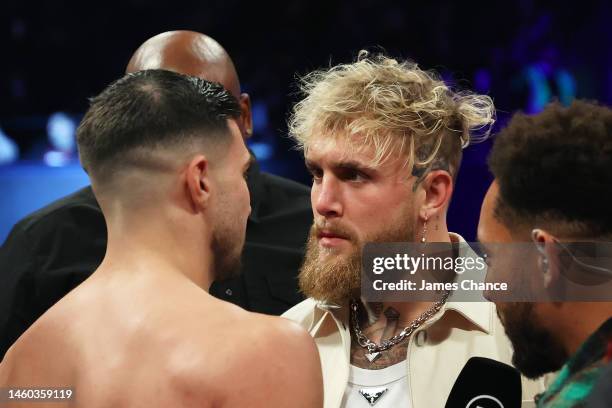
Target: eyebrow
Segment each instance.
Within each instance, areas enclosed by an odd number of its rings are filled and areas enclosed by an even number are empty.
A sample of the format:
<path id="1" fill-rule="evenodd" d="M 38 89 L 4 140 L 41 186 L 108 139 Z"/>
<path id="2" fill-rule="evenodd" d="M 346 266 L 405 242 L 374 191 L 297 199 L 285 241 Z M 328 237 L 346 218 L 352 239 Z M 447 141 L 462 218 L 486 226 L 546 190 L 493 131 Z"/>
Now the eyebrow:
<path id="1" fill-rule="evenodd" d="M 375 168 L 367 164 L 352 160 L 340 160 L 342 161 L 332 162 L 330 167 L 337 168 L 347 170 L 375 170 Z M 305 163 L 306 167 L 310 168 L 315 167 L 320 167 L 312 160 L 306 158 Z"/>

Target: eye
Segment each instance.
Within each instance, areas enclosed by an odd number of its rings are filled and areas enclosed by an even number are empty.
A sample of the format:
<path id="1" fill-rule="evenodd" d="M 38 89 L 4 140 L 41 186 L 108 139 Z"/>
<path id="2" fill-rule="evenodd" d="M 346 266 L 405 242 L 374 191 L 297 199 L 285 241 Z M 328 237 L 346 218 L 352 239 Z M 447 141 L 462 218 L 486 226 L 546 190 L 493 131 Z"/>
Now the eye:
<path id="1" fill-rule="evenodd" d="M 313 179 L 313 181 L 317 182 L 321 180 L 323 176 L 323 172 L 320 168 L 312 167 L 308 167 L 308 170 L 311 175 Z"/>
<path id="2" fill-rule="evenodd" d="M 249 169 L 248 169 L 243 173 L 243 177 L 245 181 L 248 181 L 249 177 Z"/>
<path id="3" fill-rule="evenodd" d="M 356 169 L 344 169 L 339 173 L 339 178 L 345 181 L 354 182 L 362 182 L 368 180 L 369 180 L 370 177 L 366 174 Z"/>

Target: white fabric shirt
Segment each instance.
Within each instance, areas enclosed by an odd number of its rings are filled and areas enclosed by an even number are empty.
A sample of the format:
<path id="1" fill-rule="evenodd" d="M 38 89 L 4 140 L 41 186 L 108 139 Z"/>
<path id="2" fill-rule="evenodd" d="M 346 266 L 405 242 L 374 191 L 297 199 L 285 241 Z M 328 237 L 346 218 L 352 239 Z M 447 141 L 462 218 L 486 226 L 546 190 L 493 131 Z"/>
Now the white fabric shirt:
<path id="1" fill-rule="evenodd" d="M 380 408 L 411 408 L 411 403 L 408 392 L 408 384 L 407 373 L 405 367 L 405 362 L 401 362 L 383 369 L 375 370 L 362 369 L 351 364 L 350 368 L 348 384 L 344 394 L 341 406 L 343 408 L 367 408 L 371 407 Z"/>

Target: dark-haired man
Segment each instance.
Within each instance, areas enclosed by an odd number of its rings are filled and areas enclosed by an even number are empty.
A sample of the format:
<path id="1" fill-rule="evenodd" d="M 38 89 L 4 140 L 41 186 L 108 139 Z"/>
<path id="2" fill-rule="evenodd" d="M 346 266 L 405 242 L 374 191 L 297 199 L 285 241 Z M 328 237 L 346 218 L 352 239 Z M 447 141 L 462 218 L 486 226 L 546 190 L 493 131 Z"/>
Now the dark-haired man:
<path id="1" fill-rule="evenodd" d="M 532 117 L 518 113 L 496 139 L 489 162 L 490 167 L 496 179 L 487 193 L 482 208 L 478 231 L 479 240 L 488 246 L 507 247 L 517 242 L 533 242 L 533 256 L 498 257 L 494 255 L 490 260 L 490 273 L 494 273 L 501 261 L 504 270 L 511 270 L 516 274 L 513 278 L 526 283 L 522 286 L 543 294 L 562 286 L 563 271 L 577 270 L 584 279 L 594 272 L 600 274 L 611 269 L 609 265 L 590 265 L 581 261 L 568 263 L 569 242 L 590 242 L 609 247 L 612 236 L 612 214 L 608 206 L 612 192 L 612 109 L 592 103 L 577 101 L 567 108 L 554 103 L 541 113 Z M 539 399 L 538 407 L 567 407 L 584 406 L 585 401 L 603 366 L 608 341 L 612 336 L 612 301 L 593 302 L 558 301 L 554 302 L 516 302 L 498 303 L 498 312 L 514 348 L 513 363 L 526 376 L 533 378 L 561 369 L 556 379 Z"/>
<path id="2" fill-rule="evenodd" d="M 91 274 L 102 260 L 106 246 L 106 228 L 102 214 L 91 188 L 87 187 L 32 214 L 16 224 L 0 251 L 0 359 L 8 347 L 47 309 Z M 247 224 L 246 241 L 242 259 L 243 273 L 239 276 L 213 282 L 211 294 L 249 310 L 269 314 L 280 314 L 303 298 L 297 289 L 297 271 L 302 260 L 304 245 L 312 219 L 308 188 L 295 182 L 260 171 L 258 163 L 253 160 L 248 177 L 252 211 Z M 221 83 L 239 101 L 241 113 L 237 123 L 244 138 L 248 138 L 252 132 L 250 101 L 248 94 L 241 92 L 239 79 L 230 56 L 214 39 L 199 33 L 188 31 L 171 31 L 154 36 L 139 47 L 128 64 L 127 73 L 147 69 L 165 69 Z"/>
<path id="3" fill-rule="evenodd" d="M 197 407 L 319 407 L 322 402 L 321 377 L 316 348 L 308 334 L 286 320 L 247 312 L 234 305 L 217 299 L 206 293 L 214 279 L 231 277 L 238 269 L 250 205 L 245 178 L 251 159 L 238 127 L 239 106 L 235 98 L 217 84 L 163 70 L 147 70 L 125 76 L 94 98 L 77 132 L 80 156 L 108 225 L 108 247 L 102 264 L 89 278 L 43 314 L 8 351 L 0 366 L 0 389 L 70 387 L 73 397 L 53 406 L 96 407 L 102 406 Z M 270 378 L 282 378 L 282 391 Z"/>

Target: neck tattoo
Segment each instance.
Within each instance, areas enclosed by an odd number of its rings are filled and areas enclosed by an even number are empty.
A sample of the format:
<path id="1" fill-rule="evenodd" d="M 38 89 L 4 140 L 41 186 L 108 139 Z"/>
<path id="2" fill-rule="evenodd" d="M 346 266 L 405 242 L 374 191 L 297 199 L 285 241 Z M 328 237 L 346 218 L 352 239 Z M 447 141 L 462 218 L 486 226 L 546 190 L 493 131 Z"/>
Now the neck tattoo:
<path id="1" fill-rule="evenodd" d="M 389 323 L 383 333 L 380 345 L 372 341 L 363 333 L 360 327 L 359 320 L 359 310 L 360 302 L 354 299 L 352 300 L 350 309 L 353 332 L 356 339 L 356 343 L 367 350 L 365 356 L 371 364 L 380 357 L 381 353 L 401 343 L 406 339 L 425 322 L 437 313 L 445 303 L 449 295 L 448 290 L 439 301 L 435 303 L 427 310 L 414 320 L 397 335 L 391 337 L 387 337 L 396 331 L 399 314 L 395 309 L 389 308 L 385 311 L 385 315 Z M 392 330 L 389 326 L 395 326 Z"/>

